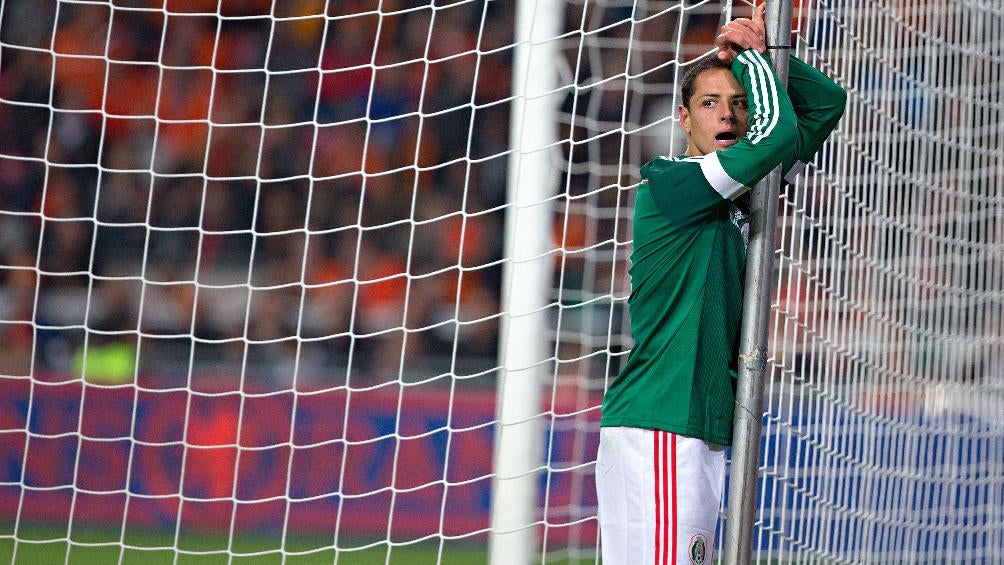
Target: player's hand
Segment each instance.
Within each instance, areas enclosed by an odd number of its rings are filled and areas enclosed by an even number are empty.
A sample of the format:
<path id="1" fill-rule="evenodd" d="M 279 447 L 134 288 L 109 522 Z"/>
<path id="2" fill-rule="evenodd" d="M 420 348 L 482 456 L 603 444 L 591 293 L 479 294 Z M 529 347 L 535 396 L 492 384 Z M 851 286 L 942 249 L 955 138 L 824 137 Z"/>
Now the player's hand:
<path id="1" fill-rule="evenodd" d="M 763 0 L 758 7 L 754 10 L 752 19 L 744 18 L 739 18 L 723 26 L 714 43 L 719 47 L 718 59 L 730 63 L 739 52 L 751 48 L 761 53 L 766 51 L 765 25 L 763 15 L 767 4 Z"/>

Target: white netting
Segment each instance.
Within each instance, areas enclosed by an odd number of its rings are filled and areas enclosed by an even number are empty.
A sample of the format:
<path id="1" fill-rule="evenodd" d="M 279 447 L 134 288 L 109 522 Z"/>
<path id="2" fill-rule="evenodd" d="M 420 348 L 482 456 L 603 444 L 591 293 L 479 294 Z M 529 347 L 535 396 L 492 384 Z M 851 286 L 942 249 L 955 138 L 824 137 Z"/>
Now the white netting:
<path id="1" fill-rule="evenodd" d="M 1004 139 L 1004 44 L 1000 43 L 1004 9 L 995 2 L 910 1 L 856 3 L 803 1 L 794 13 L 798 55 L 836 79 L 849 91 L 848 109 L 830 142 L 799 183 L 782 192 L 778 229 L 780 250 L 773 322 L 772 368 L 762 473 L 758 541 L 762 558 L 795 562 L 1000 562 L 1004 557 L 1004 385 L 1002 305 L 1004 286 L 1004 175 L 999 152 Z"/>
<path id="2" fill-rule="evenodd" d="M 423 560 L 441 554 L 477 555 L 486 525 L 493 411 L 492 394 L 504 177 L 513 8 L 497 3 L 471 2 L 413 6 L 405 2 L 4 2 L 0 25 L 3 200 L 0 227 L 2 262 L 3 411 L 2 554 L 27 562 L 261 555 L 288 558 Z"/>
<path id="3" fill-rule="evenodd" d="M 0 19 L 0 112 L 5 124 L 0 139 L 4 200 L 0 208 L 3 414 L 2 552 L 20 562 L 244 556 L 398 560 L 478 560 L 488 532 L 503 222 L 506 196 L 515 5 L 503 2 L 209 1 L 4 3 Z M 549 383 L 542 412 L 553 474 L 539 473 L 542 554 L 560 560 L 581 548 L 591 559 L 597 546 L 589 466 L 595 447 L 595 409 L 603 379 L 582 388 L 563 374 Z M 593 52 L 554 67 L 587 67 L 616 42 L 622 70 L 563 73 L 561 96 L 601 90 L 585 81 L 625 73 L 631 11 L 620 5 L 567 5 L 566 44 L 587 41 Z M 571 266 L 566 273 L 610 271 L 611 244 L 605 259 L 579 239 L 593 267 Z M 578 226 L 600 219 L 594 203 L 585 214 L 571 205 Z M 575 158 L 580 179 L 609 171 Z M 579 112 L 594 133 L 600 105 Z M 656 18 L 673 18 L 668 4 Z"/>
<path id="4" fill-rule="evenodd" d="M 6 0 L 0 16 L 0 557 L 23 562 L 225 561 L 253 557 L 290 561 L 482 563 L 488 540 L 502 277 L 507 165 L 518 148 L 510 139 L 516 2 L 491 1 L 264 0 L 64 1 Z M 803 1 L 796 9 L 799 54 L 841 82 L 851 94 L 847 116 L 814 167 L 782 195 L 781 258 L 760 529 L 755 545 L 764 556 L 845 561 L 980 555 L 991 561 L 1002 544 L 1001 415 L 1001 163 L 1001 9 L 986 2 L 851 5 Z M 625 309 L 632 195 L 640 166 L 653 155 L 680 151 L 675 110 L 679 64 L 707 52 L 719 23 L 720 3 L 683 1 L 573 0 L 560 9 L 554 124 L 551 261 L 554 285 L 548 294 L 541 406 L 535 412 L 546 450 L 534 473 L 537 553 L 541 562 L 596 562 L 597 542 L 593 472 L 601 394 L 630 347 Z"/>

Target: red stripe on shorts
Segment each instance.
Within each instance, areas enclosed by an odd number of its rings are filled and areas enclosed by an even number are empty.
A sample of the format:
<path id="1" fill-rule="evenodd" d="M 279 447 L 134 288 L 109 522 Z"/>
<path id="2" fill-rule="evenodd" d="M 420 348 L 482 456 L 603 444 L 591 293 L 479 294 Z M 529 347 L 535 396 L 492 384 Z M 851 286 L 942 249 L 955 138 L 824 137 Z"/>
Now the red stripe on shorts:
<path id="1" fill-rule="evenodd" d="M 670 460 L 672 479 L 671 478 L 672 514 L 672 564 L 676 565 L 677 551 L 677 521 L 676 517 L 678 513 L 677 505 L 676 448 L 676 438 L 675 434 L 670 434 L 669 441 L 671 442 L 670 449 Z"/>
<path id="2" fill-rule="evenodd" d="M 662 486 L 663 498 L 662 502 L 663 510 L 663 525 L 660 533 L 664 550 L 661 565 L 665 565 L 669 564 L 670 554 L 673 548 L 669 544 L 669 522 L 672 518 L 669 506 L 668 499 L 670 495 L 669 490 L 669 483 L 671 470 L 667 466 L 668 451 L 667 450 L 667 432 L 659 432 L 661 440 L 661 465 L 663 469 L 662 478 Z"/>
<path id="3" fill-rule="evenodd" d="M 653 458 L 655 517 L 655 532 L 654 565 L 661 565 L 661 544 L 660 525 L 662 521 L 661 506 L 661 495 L 660 490 L 661 480 L 660 433 L 657 431 L 653 431 Z"/>
<path id="4" fill-rule="evenodd" d="M 676 475 L 676 435 L 655 429 L 653 436 L 654 481 L 655 507 L 655 525 L 654 530 L 655 544 L 654 561 L 655 565 L 676 565 L 677 532 L 676 521 L 677 510 Z"/>

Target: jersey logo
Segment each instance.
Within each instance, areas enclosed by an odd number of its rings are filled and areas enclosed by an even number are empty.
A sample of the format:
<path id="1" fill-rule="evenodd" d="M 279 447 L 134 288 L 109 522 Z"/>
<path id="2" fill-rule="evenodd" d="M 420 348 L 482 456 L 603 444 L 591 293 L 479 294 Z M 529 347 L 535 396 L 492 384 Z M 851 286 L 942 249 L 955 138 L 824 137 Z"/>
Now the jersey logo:
<path id="1" fill-rule="evenodd" d="M 688 550 L 689 555 L 692 565 L 703 565 L 706 563 L 707 555 L 707 540 L 704 534 L 699 533 L 692 537 L 690 543 Z"/>
<path id="2" fill-rule="evenodd" d="M 730 220 L 733 225 L 740 230 L 743 237 L 744 244 L 748 247 L 749 239 L 749 222 L 750 216 L 739 207 L 734 204 L 730 206 Z"/>

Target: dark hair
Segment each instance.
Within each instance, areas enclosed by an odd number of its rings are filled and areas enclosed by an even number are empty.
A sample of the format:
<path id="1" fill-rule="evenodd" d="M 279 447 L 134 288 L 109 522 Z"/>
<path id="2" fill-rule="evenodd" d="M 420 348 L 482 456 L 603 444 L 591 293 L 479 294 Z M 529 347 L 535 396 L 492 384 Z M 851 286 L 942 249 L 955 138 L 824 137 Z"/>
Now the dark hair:
<path id="1" fill-rule="evenodd" d="M 731 69 L 731 66 L 717 58 L 717 53 L 712 53 L 694 61 L 685 69 L 681 83 L 682 102 L 685 107 L 690 108 L 689 103 L 694 91 L 698 77 L 704 72 L 715 68 Z"/>

